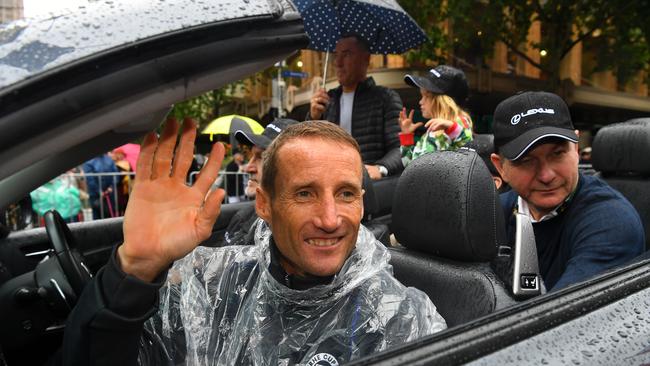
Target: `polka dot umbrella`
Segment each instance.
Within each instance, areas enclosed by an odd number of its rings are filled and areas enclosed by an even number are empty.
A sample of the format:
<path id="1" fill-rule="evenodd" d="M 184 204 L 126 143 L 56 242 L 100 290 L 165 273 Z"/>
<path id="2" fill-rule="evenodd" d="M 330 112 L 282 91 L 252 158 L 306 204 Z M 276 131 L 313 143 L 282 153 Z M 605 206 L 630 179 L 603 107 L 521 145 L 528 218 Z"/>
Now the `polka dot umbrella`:
<path id="1" fill-rule="evenodd" d="M 326 52 L 333 51 L 338 40 L 342 34 L 357 34 L 369 42 L 370 52 L 376 54 L 400 54 L 427 41 L 426 35 L 413 19 L 400 6 L 395 0 L 293 0 L 304 20 L 305 29 L 310 39 L 309 49 Z"/>

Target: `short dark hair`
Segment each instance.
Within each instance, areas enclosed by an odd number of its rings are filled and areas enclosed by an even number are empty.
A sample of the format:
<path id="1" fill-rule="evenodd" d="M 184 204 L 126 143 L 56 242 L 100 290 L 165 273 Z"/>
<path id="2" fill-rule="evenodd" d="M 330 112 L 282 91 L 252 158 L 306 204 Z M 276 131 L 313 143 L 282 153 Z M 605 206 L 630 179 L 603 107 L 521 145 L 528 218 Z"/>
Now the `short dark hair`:
<path id="1" fill-rule="evenodd" d="M 366 52 L 370 53 L 370 42 L 360 35 L 356 33 L 344 33 L 340 38 L 340 39 L 347 38 L 354 38 L 361 49 Z"/>
<path id="2" fill-rule="evenodd" d="M 261 186 L 273 199 L 275 192 L 275 187 L 274 185 L 278 170 L 277 154 L 281 147 L 293 140 L 306 137 L 317 138 L 340 143 L 354 148 L 358 153 L 361 160 L 360 147 L 354 138 L 347 132 L 337 125 L 327 121 L 307 121 L 291 125 L 278 135 L 263 153 L 262 170 L 262 179 Z"/>

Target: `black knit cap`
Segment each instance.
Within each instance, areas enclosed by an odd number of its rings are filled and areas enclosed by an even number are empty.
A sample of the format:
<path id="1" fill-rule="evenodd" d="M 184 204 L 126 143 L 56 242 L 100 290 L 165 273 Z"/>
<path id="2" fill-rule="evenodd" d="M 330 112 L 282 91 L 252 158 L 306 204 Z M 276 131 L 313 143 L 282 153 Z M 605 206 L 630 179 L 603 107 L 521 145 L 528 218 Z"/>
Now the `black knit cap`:
<path id="1" fill-rule="evenodd" d="M 493 127 L 495 150 L 510 160 L 516 160 L 523 156 L 533 146 L 542 140 L 550 137 L 563 139 L 578 143 L 578 137 L 575 132 L 568 107 L 562 98 L 555 94 L 541 91 L 536 92 L 528 91 L 512 96 L 501 102 L 496 108 L 494 115 Z"/>
<path id="2" fill-rule="evenodd" d="M 424 89 L 434 94 L 442 94 L 451 97 L 458 106 L 464 106 L 469 92 L 468 82 L 464 73 L 462 70 L 446 65 L 440 65 L 435 68 L 431 69 L 425 76 L 416 76 L 407 74 L 403 79 L 408 85 Z"/>

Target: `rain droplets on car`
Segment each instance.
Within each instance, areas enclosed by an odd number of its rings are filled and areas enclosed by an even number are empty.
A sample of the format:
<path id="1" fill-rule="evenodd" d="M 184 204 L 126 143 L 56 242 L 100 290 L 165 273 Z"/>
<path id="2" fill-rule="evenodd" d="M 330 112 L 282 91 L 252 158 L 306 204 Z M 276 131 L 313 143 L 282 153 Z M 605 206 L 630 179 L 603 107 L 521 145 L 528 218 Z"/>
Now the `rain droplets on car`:
<path id="1" fill-rule="evenodd" d="M 79 0 L 76 7 L 64 8 L 31 18 L 0 25 L 0 89 L 63 65 L 67 62 L 80 59 L 108 49 L 164 33 L 230 19 L 258 16 L 282 11 L 275 3 L 264 0 L 248 0 L 244 1 L 224 0 L 219 1 L 157 0 L 165 5 L 153 8 L 145 5 L 148 0 L 135 0 L 127 2 L 106 0 L 101 2 L 92 2 Z"/>

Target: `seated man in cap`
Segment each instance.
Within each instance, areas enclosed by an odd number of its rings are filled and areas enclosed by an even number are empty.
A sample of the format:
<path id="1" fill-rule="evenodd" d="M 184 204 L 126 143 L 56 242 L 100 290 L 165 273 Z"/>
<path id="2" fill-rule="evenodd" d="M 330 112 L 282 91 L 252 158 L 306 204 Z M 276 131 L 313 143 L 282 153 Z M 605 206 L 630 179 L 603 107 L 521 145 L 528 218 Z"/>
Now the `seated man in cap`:
<path id="1" fill-rule="evenodd" d="M 574 129 L 567 105 L 558 95 L 545 92 L 524 92 L 511 97 L 500 103 L 495 110 L 493 128 L 496 153 L 491 155 L 492 161 L 504 180 L 511 186 L 512 190 L 501 195 L 502 204 L 506 217 L 510 242 L 514 242 L 514 212 L 527 214 L 533 223 L 541 275 L 548 290 L 555 290 L 589 278 L 605 270 L 622 264 L 643 252 L 645 243 L 643 226 L 638 214 L 630 203 L 618 192 L 596 177 L 579 174 L 578 168 L 578 137 Z"/>
<path id="2" fill-rule="evenodd" d="M 219 214 L 224 193 L 221 189 L 210 191 L 223 157 L 224 147 L 216 143 L 207 163 L 193 186 L 185 185 L 185 175 L 190 163 L 196 128 L 192 121 L 185 121 L 178 146 L 174 149 L 179 128 L 175 120 L 171 120 L 158 140 L 153 132 L 144 139 L 134 186 L 124 219 L 124 242 L 115 249 L 109 261 L 88 284 L 68 319 L 58 363 L 80 365 L 100 364 L 111 365 L 292 365 L 341 364 L 444 329 L 447 325 L 425 293 L 413 288 L 406 288 L 393 277 L 387 249 L 360 223 L 363 213 L 362 188 L 363 166 L 358 144 L 346 131 L 328 122 L 314 121 L 290 125 L 267 148 L 263 158 L 263 176 L 256 193 L 256 210 L 261 219 L 256 222 L 254 245 L 211 248 L 197 246 L 210 232 Z"/>
<path id="3" fill-rule="evenodd" d="M 262 154 L 274 139 L 285 129 L 290 125 L 298 122 L 294 120 L 281 118 L 275 120 L 268 124 L 262 134 L 256 135 L 249 131 L 239 130 L 235 132 L 235 136 L 240 144 L 252 147 L 252 154 L 250 159 L 243 170 L 250 175 L 244 190 L 247 197 L 254 199 L 258 185 L 262 178 Z M 239 210 L 230 221 L 223 237 L 223 241 L 218 240 L 216 244 L 209 244 L 212 246 L 235 245 L 250 245 L 254 244 L 254 232 L 251 228 L 258 217 L 253 206 Z"/>

